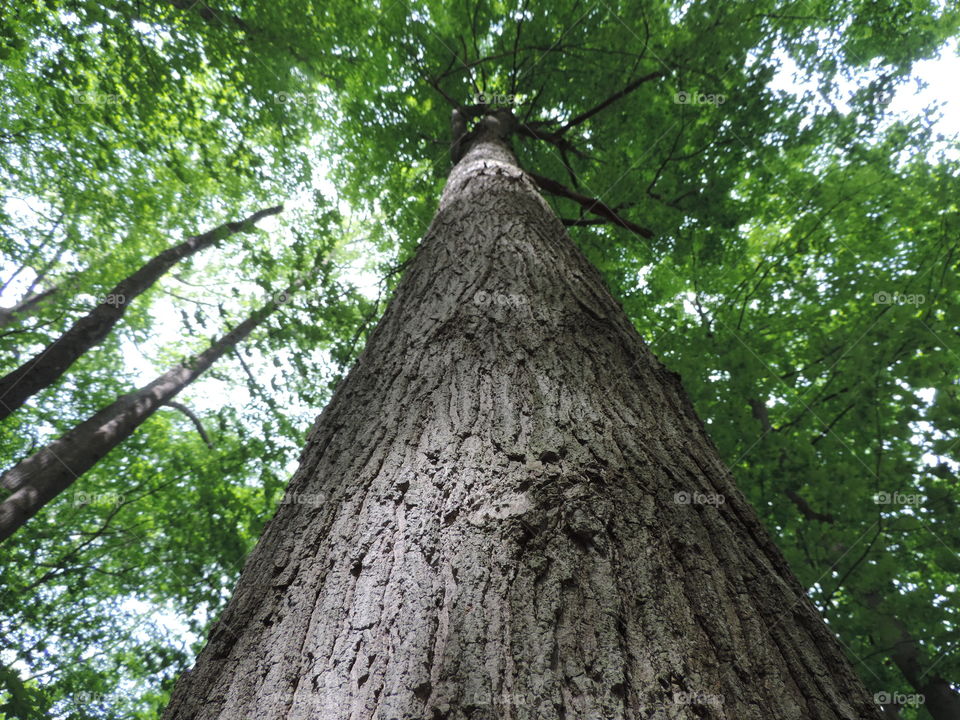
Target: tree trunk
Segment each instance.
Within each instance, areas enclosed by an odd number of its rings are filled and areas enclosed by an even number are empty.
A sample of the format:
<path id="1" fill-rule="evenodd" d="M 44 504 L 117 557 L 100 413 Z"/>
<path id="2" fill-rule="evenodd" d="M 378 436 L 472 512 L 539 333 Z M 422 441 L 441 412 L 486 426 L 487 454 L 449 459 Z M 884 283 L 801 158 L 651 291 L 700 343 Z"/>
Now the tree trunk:
<path id="1" fill-rule="evenodd" d="M 21 407 L 27 399 L 56 381 L 84 353 L 101 342 L 123 315 L 129 302 L 150 287 L 176 263 L 238 232 L 249 231 L 258 220 L 282 211 L 283 205 L 259 211 L 242 221 L 227 223 L 203 234 L 192 237 L 158 254 L 135 272 L 122 280 L 86 315 L 39 353 L 0 379 L 0 420 L 4 419 Z"/>
<path id="2" fill-rule="evenodd" d="M 0 476 L 0 485 L 13 492 L 0 505 L 0 542 L 4 541 L 31 518 L 47 503 L 66 489 L 111 450 L 126 439 L 147 419 L 262 323 L 276 308 L 281 300 L 274 298 L 203 352 L 164 373 L 147 385 L 118 399 Z M 294 286 L 278 297 L 285 297 L 294 291 Z"/>
<path id="3" fill-rule="evenodd" d="M 0 329 L 16 321 L 18 321 L 28 316 L 34 312 L 47 300 L 58 291 L 58 286 L 53 286 L 44 291 L 36 294 L 30 295 L 17 304 L 10 308 L 0 308 Z"/>
<path id="4" fill-rule="evenodd" d="M 878 651 L 888 657 L 915 691 L 911 697 L 902 697 L 900 693 L 882 691 L 876 696 L 888 718 L 900 718 L 900 706 L 909 704 L 922 705 L 934 720 L 960 720 L 960 695 L 953 688 L 950 682 L 933 671 L 934 667 L 925 659 L 923 649 L 903 622 L 884 608 L 883 598 L 879 592 L 863 594 L 855 587 L 845 587 L 844 591 L 853 596 L 856 601 L 870 608 L 872 612 L 869 621 L 874 630 L 871 638 Z M 832 523 L 835 519 L 831 515 L 819 512 L 793 490 L 787 489 L 786 494 L 806 519 Z M 769 419 L 763 404 L 750 399 L 756 417 L 769 429 Z M 897 589 L 890 587 L 887 592 L 895 593 Z"/>
<path id="5" fill-rule="evenodd" d="M 192 670 L 180 679 L 164 716 L 168 720 L 256 718 L 260 720 L 476 719 L 605 720 L 609 718 L 876 719 L 882 716 L 726 470 L 676 377 L 655 359 L 497 133 L 497 123 L 489 119 L 451 173 L 436 216 L 368 347 L 315 425 L 284 500 L 246 564 L 233 597 Z"/>
<path id="6" fill-rule="evenodd" d="M 916 640 L 903 622 L 883 610 L 883 602 L 878 594 L 872 594 L 866 597 L 866 604 L 875 611 L 875 631 L 878 645 L 884 648 L 890 648 L 889 656 L 906 680 L 922 698 L 908 698 L 923 706 L 934 720 L 958 720 L 960 716 L 960 695 L 952 687 L 949 681 L 937 674 L 925 659 L 922 647 Z M 900 699 L 887 692 L 886 700 L 891 700 L 890 705 L 897 705 Z"/>

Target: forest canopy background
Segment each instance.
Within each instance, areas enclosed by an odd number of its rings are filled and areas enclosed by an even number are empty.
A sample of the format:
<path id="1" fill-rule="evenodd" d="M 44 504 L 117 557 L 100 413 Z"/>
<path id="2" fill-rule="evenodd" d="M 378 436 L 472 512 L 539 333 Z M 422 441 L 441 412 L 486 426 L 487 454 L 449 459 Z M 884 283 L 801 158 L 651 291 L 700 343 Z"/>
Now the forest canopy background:
<path id="1" fill-rule="evenodd" d="M 276 507 L 310 424 L 359 353 L 434 212 L 449 162 L 450 110 L 486 99 L 512 107 L 529 131 L 515 143 L 520 163 L 569 191 L 601 200 L 630 226 L 591 214 L 567 195 L 547 196 L 651 348 L 683 381 L 718 448 L 872 692 L 910 695 L 923 680 L 960 678 L 957 626 L 960 317 L 957 278 L 960 228 L 956 103 L 943 122 L 928 100 L 941 100 L 956 72 L 958 12 L 950 3 L 928 0 L 591 3 L 561 0 L 547 10 L 522 2 L 101 2 L 32 0 L 0 9 L 0 346 L 0 372 L 7 373 L 60 336 L 78 318 L 102 303 L 123 303 L 123 319 L 57 381 L 0 424 L 0 466 L 5 469 L 234 326 L 265 301 L 278 308 L 257 331 L 177 397 L 188 410 L 165 406 L 0 548 L 0 718 L 154 718 L 224 603 L 253 542 Z M 283 214 L 181 262 L 129 304 L 108 292 L 120 279 L 172 244 L 283 201 Z M 915 676 L 892 656 L 891 620 L 917 647 Z M 925 717 L 923 707 L 905 707 L 901 718 Z M 914 88 L 925 77 L 937 83 L 917 97 Z M 919 63 L 941 56 L 954 67 Z"/>

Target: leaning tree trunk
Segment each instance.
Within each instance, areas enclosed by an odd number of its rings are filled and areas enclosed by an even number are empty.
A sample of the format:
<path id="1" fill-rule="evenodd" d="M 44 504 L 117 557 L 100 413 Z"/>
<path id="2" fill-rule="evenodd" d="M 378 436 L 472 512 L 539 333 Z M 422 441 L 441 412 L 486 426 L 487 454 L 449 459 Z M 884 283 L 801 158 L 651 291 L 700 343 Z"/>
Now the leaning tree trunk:
<path id="1" fill-rule="evenodd" d="M 41 305 L 52 297 L 58 290 L 57 286 L 52 286 L 46 290 L 36 294 L 30 295 L 14 306 L 10 308 L 0 308 L 0 329 L 26 317 L 38 310 Z"/>
<path id="2" fill-rule="evenodd" d="M 953 688 L 950 682 L 935 671 L 935 665 L 925 658 L 925 649 L 910 632 L 906 624 L 885 610 L 881 596 L 875 593 L 865 596 L 865 604 L 874 611 L 871 622 L 878 645 L 888 653 L 890 658 L 907 681 L 922 699 L 921 704 L 934 720 L 958 720 L 960 716 L 960 695 Z M 897 701 L 887 693 L 887 700 Z"/>
<path id="3" fill-rule="evenodd" d="M 122 280 L 86 315 L 78 320 L 63 334 L 34 356 L 0 379 L 0 420 L 4 419 L 21 407 L 28 399 L 60 378 L 73 363 L 88 350 L 100 344 L 124 314 L 129 302 L 149 288 L 176 263 L 236 233 L 250 231 L 259 219 L 282 212 L 283 206 L 279 205 L 256 212 L 242 221 L 226 223 L 205 233 L 194 236 L 158 254 L 133 273 Z"/>
<path id="4" fill-rule="evenodd" d="M 110 451 L 131 435 L 145 421 L 266 320 L 284 299 L 300 285 L 299 281 L 256 310 L 245 320 L 212 344 L 204 351 L 167 371 L 148 384 L 130 393 L 121 396 L 86 420 L 0 475 L 0 486 L 13 492 L 0 503 L 0 543 L 8 538 L 53 499 L 66 489 Z"/>
<path id="5" fill-rule="evenodd" d="M 676 377 L 653 356 L 515 159 L 490 123 L 450 174 L 436 217 L 367 348 L 314 426 L 287 495 L 246 564 L 233 597 L 192 670 L 180 679 L 164 716 L 168 720 L 255 718 L 259 720 L 477 719 L 604 720 L 608 718 L 873 719 L 881 715 L 723 465 Z"/>

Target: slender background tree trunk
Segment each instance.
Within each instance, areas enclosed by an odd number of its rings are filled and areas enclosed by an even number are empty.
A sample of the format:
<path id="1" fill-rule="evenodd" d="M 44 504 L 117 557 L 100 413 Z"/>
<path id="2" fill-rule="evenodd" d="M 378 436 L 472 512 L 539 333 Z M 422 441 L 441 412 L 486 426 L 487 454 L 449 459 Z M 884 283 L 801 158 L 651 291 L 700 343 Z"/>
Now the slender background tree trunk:
<path id="1" fill-rule="evenodd" d="M 46 504 L 66 489 L 111 450 L 127 438 L 158 409 L 169 401 L 269 317 L 279 304 L 275 297 L 201 353 L 164 373 L 147 385 L 119 398 L 62 436 L 23 460 L 0 476 L 0 485 L 13 492 L 0 505 L 0 542 L 5 540 L 38 512 Z M 290 286 L 281 297 L 292 294 L 296 286 Z"/>
<path id="2" fill-rule="evenodd" d="M 149 288 L 176 263 L 236 233 L 251 230 L 256 222 L 268 216 L 277 214 L 283 210 L 283 205 L 259 211 L 242 221 L 227 223 L 203 234 L 191 237 L 157 255 L 136 271 L 119 282 L 93 310 L 79 320 L 68 330 L 39 353 L 0 379 L 0 420 L 6 418 L 25 403 L 33 395 L 54 383 L 85 352 L 99 344 L 122 317 L 129 302 Z"/>
<path id="3" fill-rule="evenodd" d="M 43 302 L 47 300 L 57 292 L 58 288 L 54 286 L 42 292 L 28 296 L 16 305 L 10 308 L 0 308 L 0 328 L 4 327 L 27 316 L 36 311 Z"/>
<path id="4" fill-rule="evenodd" d="M 179 679 L 165 719 L 294 720 L 396 718 L 585 720 L 650 718 L 825 719 L 869 720 L 881 717 L 828 630 L 725 469 L 676 377 L 651 354 L 503 142 L 486 132 L 451 172 L 436 218 L 367 348 L 315 425 L 283 502 L 245 566 L 238 587 L 192 671 Z"/>
<path id="5" fill-rule="evenodd" d="M 875 633 L 878 645 L 889 652 L 890 658 L 917 693 L 923 696 L 922 705 L 934 720 L 957 720 L 960 716 L 960 696 L 951 686 L 950 682 L 935 672 L 935 666 L 929 666 L 929 660 L 925 659 L 923 645 L 917 642 L 904 623 L 884 610 L 881 597 L 877 594 L 866 596 L 865 602 L 874 611 Z"/>

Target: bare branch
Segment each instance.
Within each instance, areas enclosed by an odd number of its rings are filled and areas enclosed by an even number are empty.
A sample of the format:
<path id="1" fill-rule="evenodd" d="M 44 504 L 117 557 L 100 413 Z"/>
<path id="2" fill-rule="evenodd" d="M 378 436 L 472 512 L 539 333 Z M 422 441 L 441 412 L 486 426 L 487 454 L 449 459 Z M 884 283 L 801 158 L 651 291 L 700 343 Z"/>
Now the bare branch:
<path id="1" fill-rule="evenodd" d="M 785 493 L 798 509 L 805 518 L 809 520 L 815 520 L 826 523 L 832 523 L 836 520 L 831 514 L 825 513 L 821 513 L 813 509 L 807 501 L 791 489 L 787 489 Z"/>
<path id="2" fill-rule="evenodd" d="M 624 219 L 617 214 L 615 210 L 598 199 L 583 195 L 568 188 L 555 180 L 527 171 L 528 176 L 542 189 L 552 194 L 572 200 L 580 204 L 586 211 L 605 218 L 615 224 L 630 230 L 640 236 L 649 239 L 655 237 L 655 233 L 651 230 Z"/>
<path id="3" fill-rule="evenodd" d="M 605 218 L 561 218 L 561 221 L 564 226 L 571 227 L 591 226 L 609 224 L 612 222 Z"/>
<path id="4" fill-rule="evenodd" d="M 562 134 L 571 128 L 581 124 L 594 115 L 600 112 L 610 105 L 632 92 L 648 81 L 661 77 L 666 74 L 662 71 L 655 71 L 633 81 L 622 90 L 610 96 L 602 102 L 589 110 L 575 117 L 566 123 L 558 132 Z"/>
<path id="5" fill-rule="evenodd" d="M 34 311 L 47 299 L 59 290 L 57 286 L 53 286 L 42 292 L 28 297 L 16 305 L 10 308 L 0 308 L 0 327 L 4 327 L 21 317 L 28 315 Z"/>
<path id="6" fill-rule="evenodd" d="M 198 416 L 187 406 L 177 401 L 168 400 L 164 405 L 179 411 L 191 420 L 201 438 L 209 449 L 215 449 L 207 434 Z"/>

